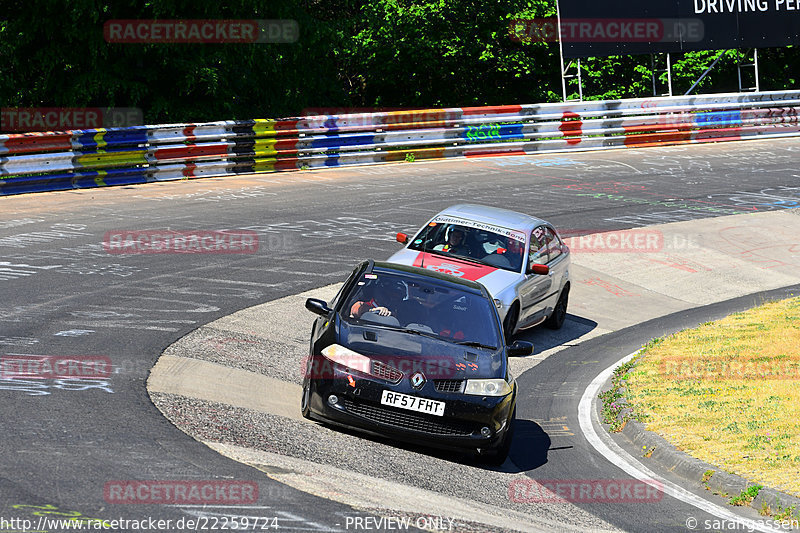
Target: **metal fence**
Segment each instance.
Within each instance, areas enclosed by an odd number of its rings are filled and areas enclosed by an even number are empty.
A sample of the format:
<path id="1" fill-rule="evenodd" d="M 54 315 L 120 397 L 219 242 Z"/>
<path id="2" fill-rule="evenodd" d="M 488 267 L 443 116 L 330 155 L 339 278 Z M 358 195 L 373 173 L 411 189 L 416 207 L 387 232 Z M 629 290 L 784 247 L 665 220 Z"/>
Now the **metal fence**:
<path id="1" fill-rule="evenodd" d="M 73 131 L 0 135 L 0 195 L 30 192 L 134 184 L 168 180 L 452 157 L 477 157 L 563 151 L 611 149 L 659 145 L 792 136 L 799 135 L 800 90 L 639 99 L 399 111 L 300 117 L 276 120 L 262 119 L 191 124 L 176 124 Z"/>

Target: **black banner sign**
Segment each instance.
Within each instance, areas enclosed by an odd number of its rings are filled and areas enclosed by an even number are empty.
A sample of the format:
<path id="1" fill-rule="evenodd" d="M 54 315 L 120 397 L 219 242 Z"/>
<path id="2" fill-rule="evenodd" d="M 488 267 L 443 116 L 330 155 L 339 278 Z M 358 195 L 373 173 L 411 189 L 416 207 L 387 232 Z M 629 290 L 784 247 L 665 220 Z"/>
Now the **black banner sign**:
<path id="1" fill-rule="evenodd" d="M 722 49 L 779 47 L 800 44 L 800 0 L 641 0 L 635 3 L 628 0 L 558 0 L 561 18 L 561 30 L 564 56 L 570 58 L 597 56 L 645 54 L 655 52 L 673 52 Z M 558 26 L 555 19 L 532 19 L 525 21 L 515 21 L 517 26 L 511 29 L 512 37 L 522 40 L 555 40 Z"/>

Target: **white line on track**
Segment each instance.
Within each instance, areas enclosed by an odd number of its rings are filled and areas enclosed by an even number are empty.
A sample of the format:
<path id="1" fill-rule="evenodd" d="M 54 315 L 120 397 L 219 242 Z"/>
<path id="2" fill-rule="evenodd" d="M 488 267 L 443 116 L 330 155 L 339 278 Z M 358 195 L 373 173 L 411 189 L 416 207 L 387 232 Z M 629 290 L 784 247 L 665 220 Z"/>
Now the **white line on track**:
<path id="1" fill-rule="evenodd" d="M 600 436 L 596 431 L 593 422 L 600 426 L 600 422 L 596 410 L 592 408 L 593 402 L 603 385 L 609 378 L 616 367 L 632 359 L 639 352 L 637 351 L 621 359 L 600 373 L 589 385 L 582 396 L 579 405 L 579 422 L 581 429 L 589 443 L 610 462 L 616 465 L 634 478 L 658 488 L 658 484 L 662 485 L 661 489 L 666 494 L 728 522 L 739 524 L 743 530 L 770 533 L 777 533 L 784 530 L 768 527 L 765 520 L 754 520 L 741 517 L 718 505 L 710 502 L 669 481 L 653 472 L 620 447 L 605 433 Z M 705 530 L 701 523 L 690 529 Z"/>

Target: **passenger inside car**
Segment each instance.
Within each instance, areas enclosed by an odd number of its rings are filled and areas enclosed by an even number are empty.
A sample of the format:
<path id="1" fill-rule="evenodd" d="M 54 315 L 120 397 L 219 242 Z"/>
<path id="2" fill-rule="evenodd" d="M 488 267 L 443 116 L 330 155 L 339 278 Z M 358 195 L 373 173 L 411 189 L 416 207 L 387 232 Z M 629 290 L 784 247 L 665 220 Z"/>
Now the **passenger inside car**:
<path id="1" fill-rule="evenodd" d="M 521 269 L 525 251 L 523 242 L 520 241 L 511 237 L 507 237 L 507 241 L 504 253 L 503 254 L 509 261 L 511 268 L 518 272 Z"/>

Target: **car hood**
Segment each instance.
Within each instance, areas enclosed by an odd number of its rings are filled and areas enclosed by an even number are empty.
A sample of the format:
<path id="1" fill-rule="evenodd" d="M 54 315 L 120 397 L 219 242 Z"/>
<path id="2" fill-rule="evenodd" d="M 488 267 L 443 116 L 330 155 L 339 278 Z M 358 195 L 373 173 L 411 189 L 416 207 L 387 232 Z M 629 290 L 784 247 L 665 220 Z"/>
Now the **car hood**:
<path id="1" fill-rule="evenodd" d="M 361 354 L 369 356 L 374 360 L 378 360 L 403 371 L 407 377 L 416 370 L 422 371 L 429 379 L 505 378 L 506 372 L 503 346 L 493 350 L 464 346 L 426 336 L 403 332 L 389 327 L 377 327 L 351 324 L 339 319 L 337 339 L 339 344 Z"/>
<path id="2" fill-rule="evenodd" d="M 390 257 L 388 262 L 420 267 L 478 282 L 485 286 L 491 295 L 497 295 L 510 286 L 518 282 L 523 276 L 518 272 L 514 272 L 498 268 L 490 265 L 486 265 L 460 260 L 456 257 L 440 255 L 435 253 L 415 251 L 404 248 Z"/>

